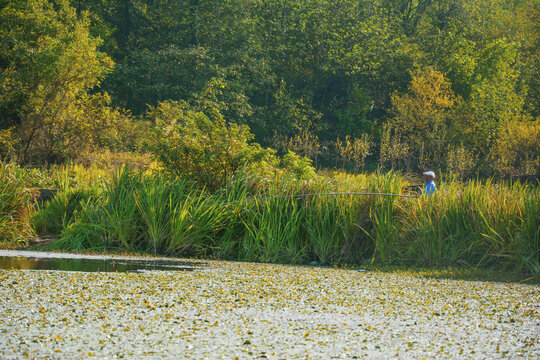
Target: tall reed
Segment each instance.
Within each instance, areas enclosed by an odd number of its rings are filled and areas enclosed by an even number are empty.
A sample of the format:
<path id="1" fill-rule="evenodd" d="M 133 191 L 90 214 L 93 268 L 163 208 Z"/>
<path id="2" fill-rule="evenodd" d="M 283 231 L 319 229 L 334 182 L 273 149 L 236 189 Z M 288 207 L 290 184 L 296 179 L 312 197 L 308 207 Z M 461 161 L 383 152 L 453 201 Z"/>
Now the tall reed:
<path id="1" fill-rule="evenodd" d="M 379 261 L 385 263 L 400 262 L 405 260 L 401 244 L 399 243 L 400 233 L 398 226 L 398 219 L 403 211 L 402 203 L 408 200 L 402 200 L 396 197 L 378 196 L 371 196 L 369 205 L 370 229 L 368 233 L 373 240 L 374 244 L 374 251 L 372 257 L 372 261 Z M 383 174 L 377 173 L 375 177 L 369 182 L 368 187 L 369 192 L 377 193 L 400 194 L 404 181 L 402 177 L 393 172 Z"/>
<path id="2" fill-rule="evenodd" d="M 471 181 L 465 184 L 452 182 L 442 186 L 435 196 L 422 198 L 408 203 L 400 228 L 400 233 L 406 246 L 405 253 L 416 263 L 424 265 L 452 265 L 510 267 L 537 272 L 533 264 L 538 262 L 538 229 L 540 225 L 538 214 L 538 203 L 540 199 L 538 192 L 520 184 L 512 184 Z"/>
<path id="3" fill-rule="evenodd" d="M 179 255 L 184 254 L 200 256 L 203 255 L 211 255 L 215 250 L 214 246 L 217 235 L 217 233 L 223 229 L 225 219 L 227 216 L 227 209 L 223 203 L 211 197 L 204 191 L 192 187 L 184 196 L 177 198 L 176 203 L 171 206 L 172 210 L 170 217 L 171 225 L 171 230 L 168 245 L 168 252 Z"/>
<path id="4" fill-rule="evenodd" d="M 24 180 L 22 174 L 19 172 L 17 167 L 11 164 L 0 162 L 0 242 L 20 242 L 24 243 L 29 237 L 34 235 L 30 223 L 29 207 L 28 204 L 30 197 L 30 193 L 24 189 Z"/>
<path id="5" fill-rule="evenodd" d="M 540 196 L 536 188 L 518 184 L 471 181 L 467 183 L 451 182 L 441 183 L 436 194 L 430 197 L 406 198 L 376 196 L 310 195 L 352 191 L 399 194 L 407 182 L 401 175 L 394 173 L 353 176 L 338 174 L 334 176 L 320 176 L 306 182 L 291 178 L 271 179 L 238 173 L 227 185 L 215 192 L 210 192 L 189 181 L 169 179 L 160 174 L 144 175 L 125 169 L 117 174 L 98 197 L 86 202 L 83 208 L 65 228 L 59 245 L 66 247 L 116 248 L 172 255 L 213 257 L 239 260 L 296 263 L 362 263 L 368 261 L 384 264 L 395 264 L 510 268 L 539 274 Z"/>

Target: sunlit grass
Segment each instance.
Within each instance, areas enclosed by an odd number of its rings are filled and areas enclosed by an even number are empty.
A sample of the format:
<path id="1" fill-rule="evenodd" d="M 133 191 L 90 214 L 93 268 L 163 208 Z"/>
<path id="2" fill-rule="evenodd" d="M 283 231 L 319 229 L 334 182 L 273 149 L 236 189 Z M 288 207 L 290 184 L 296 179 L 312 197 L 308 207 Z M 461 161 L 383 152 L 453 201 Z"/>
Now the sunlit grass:
<path id="1" fill-rule="evenodd" d="M 331 173 L 302 181 L 291 178 L 268 178 L 247 174 L 237 174 L 223 187 L 213 193 L 191 181 L 168 178 L 158 172 L 140 172 L 120 167 L 113 175 L 85 169 L 64 167 L 57 170 L 52 180 L 61 189 L 56 199 L 37 209 L 34 222 L 36 230 L 47 228 L 61 239 L 53 245 L 56 249 L 79 250 L 86 249 L 140 252 L 178 256 L 191 256 L 262 262 L 336 264 L 384 264 L 439 267 L 490 268 L 540 274 L 540 194 L 534 186 L 515 183 L 480 181 L 439 183 L 439 189 L 434 196 L 414 198 L 338 195 L 303 196 L 309 194 L 362 192 L 402 194 L 408 183 L 401 174 L 393 173 L 352 176 L 342 173 Z M 32 179 L 33 172 L 3 164 L 1 188 L 4 213 L 3 235 L 4 239 L 29 236 L 31 229 L 22 217 L 16 218 L 16 210 L 27 205 L 28 199 L 21 181 L 16 182 L 11 179 Z"/>

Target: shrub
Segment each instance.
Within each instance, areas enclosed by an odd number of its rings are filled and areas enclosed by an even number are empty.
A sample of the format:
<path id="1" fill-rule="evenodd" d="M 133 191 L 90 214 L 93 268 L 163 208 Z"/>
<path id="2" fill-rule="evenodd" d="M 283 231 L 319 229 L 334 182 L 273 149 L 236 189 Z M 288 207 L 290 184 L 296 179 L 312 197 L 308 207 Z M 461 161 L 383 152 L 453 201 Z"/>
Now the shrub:
<path id="1" fill-rule="evenodd" d="M 492 151 L 493 166 L 498 173 L 504 175 L 529 175 L 540 174 L 540 119 L 535 121 L 513 122 L 509 123 L 499 131 L 499 136 Z"/>
<path id="2" fill-rule="evenodd" d="M 355 138 L 351 141 L 350 137 L 351 136 L 347 135 L 344 143 L 338 138 L 336 142 L 336 147 L 342 159 L 352 162 L 354 165 L 354 171 L 357 172 L 361 167 L 364 171 L 365 160 L 367 156 L 371 154 L 371 148 L 373 144 L 371 138 L 372 137 L 365 133 L 359 138 Z"/>
<path id="3" fill-rule="evenodd" d="M 299 180 L 305 180 L 314 178 L 316 174 L 313 166 L 311 165 L 312 163 L 311 159 L 301 157 L 295 153 L 290 150 L 283 158 L 282 162 L 282 166 L 285 172 L 293 176 Z"/>
<path id="4" fill-rule="evenodd" d="M 158 142 L 152 150 L 157 159 L 161 162 L 167 172 L 176 176 L 192 179 L 215 188 L 225 183 L 228 178 L 250 161 L 255 149 L 247 142 L 253 138 L 247 126 L 227 123 L 217 107 L 208 108 L 203 111 L 190 107 L 187 103 L 171 102 L 162 102 L 156 108 L 152 108 L 149 116 L 155 121 Z"/>

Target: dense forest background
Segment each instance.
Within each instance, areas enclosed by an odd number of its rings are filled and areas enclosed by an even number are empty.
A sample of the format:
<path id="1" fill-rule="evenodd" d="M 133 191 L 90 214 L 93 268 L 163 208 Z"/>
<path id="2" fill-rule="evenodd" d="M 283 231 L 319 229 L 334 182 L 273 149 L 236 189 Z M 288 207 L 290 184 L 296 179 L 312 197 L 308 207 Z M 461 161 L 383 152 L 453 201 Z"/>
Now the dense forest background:
<path id="1" fill-rule="evenodd" d="M 105 149 L 115 152 L 151 152 L 171 170 L 197 172 L 193 167 L 205 164 L 225 173 L 254 159 L 260 162 L 277 156 L 306 157 L 319 167 L 346 167 L 356 170 L 379 167 L 415 171 L 429 168 L 465 177 L 477 174 L 520 175 L 540 172 L 539 67 L 539 0 L 270 0 L 0 0 L 0 156 L 26 164 L 58 163 L 75 158 L 85 151 Z"/>

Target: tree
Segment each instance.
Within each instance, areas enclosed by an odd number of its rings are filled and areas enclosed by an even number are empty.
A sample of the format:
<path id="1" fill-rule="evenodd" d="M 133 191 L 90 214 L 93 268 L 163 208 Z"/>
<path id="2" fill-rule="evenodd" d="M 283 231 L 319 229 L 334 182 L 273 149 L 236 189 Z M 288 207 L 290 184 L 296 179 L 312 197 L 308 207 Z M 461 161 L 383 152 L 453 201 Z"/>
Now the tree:
<path id="1" fill-rule="evenodd" d="M 91 93 L 92 89 L 99 85 L 100 80 L 113 65 L 110 57 L 96 50 L 101 40 L 90 37 L 88 19 L 84 16 L 78 18 L 75 10 L 69 6 L 67 1 L 26 0 L 5 2 L 0 12 L 0 102 L 0 130 L 13 129 L 16 137 L 15 150 L 16 156 L 22 163 L 61 160 L 66 156 L 74 154 L 83 147 L 92 143 L 99 131 L 110 124 L 118 112 L 108 107 L 110 100 L 106 94 Z"/>
<path id="2" fill-rule="evenodd" d="M 408 36 L 413 35 L 416 31 L 419 22 L 425 11 L 431 4 L 434 0 L 382 0 L 383 8 L 388 12 L 388 16 L 396 19 L 398 24 L 402 27 L 404 33 Z"/>
<path id="3" fill-rule="evenodd" d="M 451 85 L 445 78 L 443 74 L 432 69 L 426 71 L 414 73 L 408 93 L 402 95 L 396 94 L 392 97 L 393 108 L 390 126 L 401 134 L 409 146 L 413 156 L 417 159 L 424 157 L 429 158 L 432 166 L 443 166 L 446 157 L 448 130 L 452 120 L 452 109 L 457 100 L 451 89 Z M 417 161 L 416 166 L 420 165 Z"/>
<path id="4" fill-rule="evenodd" d="M 203 48 L 192 48 L 182 49 L 174 45 L 171 45 L 155 51 L 147 49 L 127 55 L 123 62 L 118 64 L 114 70 L 104 82 L 103 86 L 110 91 L 116 104 L 121 105 L 136 114 L 141 114 L 148 109 L 148 105 L 155 106 L 161 101 L 174 100 L 172 101 L 186 100 L 204 89 L 212 78 L 218 76 L 218 70 L 208 50 Z"/>

